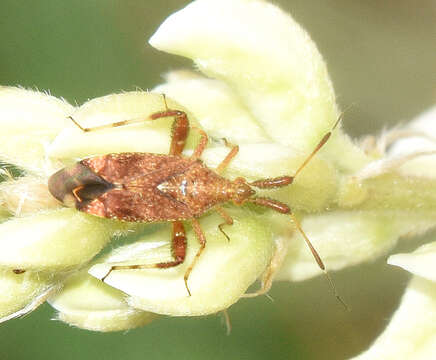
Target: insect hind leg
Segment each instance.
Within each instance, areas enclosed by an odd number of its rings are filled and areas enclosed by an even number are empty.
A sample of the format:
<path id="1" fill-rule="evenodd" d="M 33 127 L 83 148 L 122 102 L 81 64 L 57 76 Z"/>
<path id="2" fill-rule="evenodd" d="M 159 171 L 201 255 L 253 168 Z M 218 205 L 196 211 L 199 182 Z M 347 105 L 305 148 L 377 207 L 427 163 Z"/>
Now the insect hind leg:
<path id="1" fill-rule="evenodd" d="M 183 263 L 185 259 L 186 253 L 187 242 L 186 241 L 186 234 L 183 223 L 179 221 L 173 221 L 172 224 L 172 242 L 171 246 L 172 254 L 174 259 L 173 261 L 163 262 L 152 264 L 145 264 L 123 265 L 115 265 L 111 267 L 107 273 L 102 279 L 100 280 L 104 282 L 107 277 L 113 272 L 111 271 L 122 270 L 147 269 L 154 268 L 169 268 L 174 267 Z M 187 279 L 185 279 L 185 285 L 189 295 L 191 294 L 187 285 Z"/>
<path id="2" fill-rule="evenodd" d="M 165 94 L 162 94 L 163 100 L 165 107 L 165 111 L 156 112 L 147 117 L 143 117 L 125 120 L 93 127 L 83 127 L 71 116 L 67 116 L 81 131 L 86 132 L 96 131 L 116 127 L 124 126 L 137 123 L 141 123 L 145 121 L 152 121 L 167 117 L 174 117 L 174 121 L 172 127 L 172 137 L 169 154 L 172 155 L 180 155 L 184 149 L 189 130 L 189 121 L 186 113 L 182 111 L 168 108 Z"/>

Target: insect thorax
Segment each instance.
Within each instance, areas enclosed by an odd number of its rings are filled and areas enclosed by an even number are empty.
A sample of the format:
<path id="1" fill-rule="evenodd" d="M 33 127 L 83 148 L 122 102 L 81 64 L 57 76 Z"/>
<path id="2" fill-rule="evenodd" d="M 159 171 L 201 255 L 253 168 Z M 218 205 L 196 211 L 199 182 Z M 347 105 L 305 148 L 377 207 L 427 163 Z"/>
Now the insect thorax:
<path id="1" fill-rule="evenodd" d="M 183 173 L 175 175 L 158 185 L 157 189 L 168 196 L 172 198 L 176 201 L 185 204 L 192 212 L 193 216 L 197 217 L 215 205 L 226 202 L 232 199 L 235 190 L 233 183 L 225 178 L 220 176 L 200 162 L 196 162 Z"/>

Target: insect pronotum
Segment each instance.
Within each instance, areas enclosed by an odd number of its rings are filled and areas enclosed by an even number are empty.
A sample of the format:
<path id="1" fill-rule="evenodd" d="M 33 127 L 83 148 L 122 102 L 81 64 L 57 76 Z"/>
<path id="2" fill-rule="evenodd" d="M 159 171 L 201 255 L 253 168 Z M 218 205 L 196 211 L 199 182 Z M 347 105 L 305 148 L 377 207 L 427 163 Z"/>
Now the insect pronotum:
<path id="1" fill-rule="evenodd" d="M 122 126 L 144 121 L 155 121 L 162 118 L 174 117 L 169 155 L 148 153 L 115 153 L 83 159 L 71 167 L 62 169 L 51 176 L 48 182 L 49 191 L 57 199 L 66 205 L 96 216 L 131 222 L 172 222 L 172 250 L 173 260 L 154 264 L 114 265 L 101 280 L 105 281 L 112 271 L 129 269 L 168 268 L 176 266 L 184 262 L 187 248 L 186 235 L 183 221 L 190 222 L 200 245 L 194 259 L 188 267 L 184 275 L 185 286 L 189 295 L 191 295 L 188 284 L 189 276 L 206 246 L 206 238 L 197 219 L 207 211 L 214 209 L 224 219 L 218 228 L 228 240 L 222 226 L 233 224 L 233 220 L 220 205 L 231 201 L 238 206 L 248 203 L 253 203 L 290 216 L 296 227 L 303 237 L 319 266 L 327 276 L 336 297 L 343 303 L 334 286 L 319 255 L 304 232 L 289 206 L 279 201 L 268 198 L 256 196 L 254 188 L 265 189 L 281 187 L 290 185 L 298 175 L 328 140 L 339 121 L 322 138 L 314 149 L 298 168 L 293 176 L 288 175 L 272 178 L 261 179 L 251 182 L 241 177 L 231 181 L 220 175 L 239 151 L 239 147 L 235 144 L 215 170 L 210 169 L 199 160 L 208 142 L 208 135 L 199 128 L 195 128 L 202 136 L 192 155 L 187 157 L 182 154 L 189 131 L 189 121 L 185 112 L 168 108 L 163 94 L 165 110 L 151 114 L 148 118 L 128 120 L 91 128 L 84 128 L 70 116 L 72 122 L 83 131 L 88 132 L 106 128 Z"/>

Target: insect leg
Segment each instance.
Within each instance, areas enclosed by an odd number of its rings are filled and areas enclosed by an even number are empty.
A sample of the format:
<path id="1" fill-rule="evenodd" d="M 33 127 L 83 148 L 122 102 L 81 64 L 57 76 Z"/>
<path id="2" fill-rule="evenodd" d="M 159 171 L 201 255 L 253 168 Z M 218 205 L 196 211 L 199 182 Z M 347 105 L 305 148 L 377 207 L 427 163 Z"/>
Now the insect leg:
<path id="1" fill-rule="evenodd" d="M 154 120 L 159 118 L 173 116 L 174 120 L 172 127 L 172 137 L 169 154 L 172 155 L 180 155 L 184 149 L 186 141 L 189 131 L 189 121 L 185 112 L 170 109 L 163 112 L 159 112 L 151 115 L 150 118 Z"/>
<path id="2" fill-rule="evenodd" d="M 166 98 L 165 94 L 162 94 L 166 110 L 164 112 L 158 113 L 153 114 L 151 117 L 157 118 L 169 116 L 176 116 L 172 128 L 172 137 L 169 154 L 172 155 L 180 155 L 184 149 L 186 141 L 189 131 L 189 121 L 186 113 L 180 111 L 176 114 L 167 115 L 173 111 L 167 108 Z M 199 158 L 207 145 L 208 140 L 208 136 L 203 130 L 195 126 L 192 128 L 200 132 L 201 137 L 200 141 L 191 157 L 195 159 Z"/>
<path id="3" fill-rule="evenodd" d="M 115 127 L 123 126 L 146 121 L 155 120 L 166 117 L 175 117 L 172 129 L 172 139 L 169 154 L 172 155 L 180 155 L 184 148 L 189 131 L 189 121 L 186 113 L 182 111 L 178 110 L 169 109 L 167 105 L 165 95 L 163 94 L 164 103 L 166 109 L 163 111 L 154 113 L 145 118 L 136 118 L 112 123 L 88 128 L 82 126 L 71 116 L 67 116 L 78 128 L 84 132 L 88 132 Z M 200 142 L 194 151 L 193 158 L 196 159 L 200 157 L 208 142 L 208 136 L 204 131 L 196 127 L 193 128 L 200 132 L 201 137 Z"/>
<path id="4" fill-rule="evenodd" d="M 172 138 L 169 155 L 180 155 L 184 149 L 189 130 L 189 121 L 185 112 L 179 112 L 179 114 L 175 115 L 175 118 L 172 129 Z M 208 140 L 208 136 L 203 130 L 195 126 L 192 128 L 200 132 L 201 137 L 200 141 L 191 157 L 195 159 L 199 158 L 207 145 Z M 165 94 L 162 94 L 165 105 L 166 111 L 162 113 L 158 113 L 151 115 L 160 117 L 164 116 L 168 116 L 167 113 L 172 111 L 167 106 Z"/>
<path id="5" fill-rule="evenodd" d="M 180 112 L 180 114 L 176 115 L 172 126 L 172 132 L 170 148 L 169 153 L 171 155 L 180 155 L 184 149 L 186 141 L 189 131 L 189 121 L 185 112 Z"/>
<path id="6" fill-rule="evenodd" d="M 226 237 L 229 242 L 230 240 L 230 239 L 228 235 L 226 234 L 222 228 L 225 225 L 233 225 L 233 220 L 221 206 L 216 206 L 215 209 L 224 220 L 224 222 L 218 225 L 219 230 L 223 233 L 222 234 Z"/>
<path id="7" fill-rule="evenodd" d="M 242 296 L 246 298 L 256 297 L 262 295 L 267 294 L 271 287 L 276 273 L 278 272 L 287 254 L 288 250 L 288 240 L 282 237 L 275 240 L 275 250 L 269 265 L 264 272 L 261 279 L 261 287 L 253 293 L 247 293 Z"/>
<path id="8" fill-rule="evenodd" d="M 175 117 L 175 119 L 172 128 L 172 139 L 169 154 L 172 155 L 180 155 L 184 148 L 186 140 L 189 130 L 189 121 L 187 117 L 186 113 L 178 110 L 173 110 L 169 109 L 162 112 L 158 112 L 151 115 L 147 118 L 141 118 L 126 120 L 89 128 L 85 128 L 80 125 L 72 116 L 68 116 L 78 128 L 79 127 L 82 131 L 87 132 L 115 127 L 123 126 L 143 122 L 149 120 L 156 120 L 165 117 Z"/>
<path id="9" fill-rule="evenodd" d="M 194 150 L 194 152 L 191 156 L 192 159 L 198 159 L 201 155 L 206 147 L 208 142 L 208 135 L 201 129 L 197 127 L 193 127 L 193 129 L 197 130 L 200 134 L 201 137 L 199 142 L 197 146 Z"/>
<path id="10" fill-rule="evenodd" d="M 226 139 L 224 139 L 226 146 L 231 147 L 231 149 L 230 151 L 220 164 L 218 166 L 215 170 L 218 174 L 221 174 L 225 169 L 234 157 L 238 154 L 239 150 L 239 146 L 237 145 L 230 144 Z"/>
<path id="11" fill-rule="evenodd" d="M 186 254 L 186 233 L 182 222 L 178 221 L 174 221 L 172 224 L 172 244 L 171 248 L 174 259 L 173 261 L 151 264 L 120 265 L 115 265 L 111 267 L 109 271 L 101 280 L 104 282 L 111 272 L 115 270 L 143 269 L 154 268 L 167 268 L 174 267 L 184 262 Z M 188 287 L 187 289 L 189 294 L 190 294 Z"/>
<path id="12" fill-rule="evenodd" d="M 163 117 L 179 116 L 186 115 L 184 112 L 177 110 L 167 110 L 167 111 L 155 113 L 147 117 L 133 118 L 134 119 L 124 120 L 120 121 L 88 128 L 82 126 L 71 116 L 67 116 L 78 128 L 84 132 L 88 132 L 101 130 L 109 128 L 116 127 L 124 126 L 132 124 L 146 122 L 144 121 L 156 120 Z"/>
<path id="13" fill-rule="evenodd" d="M 189 289 L 187 283 L 189 276 L 198 260 L 205 247 L 206 243 L 206 238 L 204 233 L 198 221 L 194 218 L 192 218 L 191 221 L 193 228 L 193 229 L 200 244 L 200 247 L 197 252 L 194 259 L 189 266 L 186 271 L 184 275 L 184 279 L 186 287 L 190 296 L 191 296 L 190 290 Z"/>
<path id="14" fill-rule="evenodd" d="M 155 264 L 155 267 L 160 268 L 168 268 L 176 266 L 184 262 L 186 254 L 186 250 L 187 246 L 185 229 L 183 223 L 179 221 L 173 221 L 172 224 L 172 243 L 171 248 L 174 261 L 159 263 Z"/>

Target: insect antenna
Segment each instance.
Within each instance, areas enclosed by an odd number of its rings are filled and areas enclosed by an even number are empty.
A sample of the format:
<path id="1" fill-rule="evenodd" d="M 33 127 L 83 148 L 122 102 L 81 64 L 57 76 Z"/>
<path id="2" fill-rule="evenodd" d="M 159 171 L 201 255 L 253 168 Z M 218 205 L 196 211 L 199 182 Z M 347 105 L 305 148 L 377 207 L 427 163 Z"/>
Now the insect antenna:
<path id="1" fill-rule="evenodd" d="M 350 310 L 345 301 L 340 296 L 337 291 L 333 281 L 326 268 L 321 258 L 316 250 L 303 230 L 298 220 L 292 212 L 289 206 L 279 201 L 268 198 L 260 197 L 255 197 L 253 198 L 247 198 L 245 201 L 268 207 L 276 211 L 290 216 L 297 229 L 303 237 L 318 265 L 327 278 L 335 297 L 343 305 L 346 310 Z M 334 124 L 330 131 L 327 132 L 318 143 L 311 153 L 305 159 L 292 176 L 287 175 L 274 178 L 269 178 L 257 180 L 253 182 L 248 182 L 249 185 L 262 189 L 276 188 L 291 185 L 296 177 L 301 172 L 317 153 L 327 142 L 343 116 L 343 111 Z"/>
<path id="2" fill-rule="evenodd" d="M 322 270 L 327 278 L 332 290 L 334 295 L 337 299 L 344 307 L 348 312 L 349 308 L 345 302 L 340 296 L 333 281 L 324 264 L 320 256 L 310 241 L 308 237 L 303 230 L 298 220 L 292 212 L 289 206 L 277 200 L 272 199 L 263 197 L 254 197 L 246 200 L 246 202 L 253 203 L 262 206 L 268 207 L 280 213 L 290 216 L 297 229 L 303 237 L 312 254 L 321 270 Z M 275 179 L 271 179 L 274 181 Z"/>
<path id="3" fill-rule="evenodd" d="M 325 144 L 329 139 L 332 133 L 337 126 L 340 121 L 342 117 L 343 113 L 341 113 L 341 114 L 338 118 L 333 126 L 330 131 L 326 133 L 318 144 L 312 152 L 305 160 L 296 171 L 292 177 L 294 178 L 299 174 L 315 155 Z"/>
<path id="4" fill-rule="evenodd" d="M 293 213 L 289 213 L 292 220 L 296 227 L 303 237 L 311 252 L 321 270 L 323 271 L 329 283 L 334 295 L 339 302 L 344 306 L 345 310 L 349 311 L 350 310 L 348 306 L 344 300 L 340 296 L 332 279 L 323 262 L 320 256 L 316 250 L 303 230 L 299 222 Z"/>
<path id="5" fill-rule="evenodd" d="M 231 333 L 232 327 L 230 317 L 228 311 L 228 309 L 224 309 L 222 312 L 224 324 L 226 328 L 226 334 L 228 337 Z"/>

